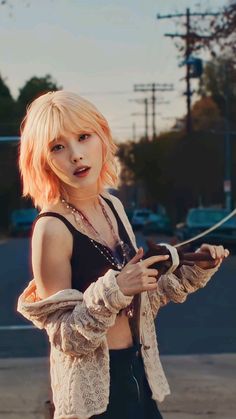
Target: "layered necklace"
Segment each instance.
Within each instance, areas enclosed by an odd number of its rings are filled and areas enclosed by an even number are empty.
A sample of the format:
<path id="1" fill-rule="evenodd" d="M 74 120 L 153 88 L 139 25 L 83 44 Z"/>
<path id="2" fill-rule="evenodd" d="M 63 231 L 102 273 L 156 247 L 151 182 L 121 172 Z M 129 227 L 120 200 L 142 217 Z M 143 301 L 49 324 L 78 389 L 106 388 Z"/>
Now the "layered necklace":
<path id="1" fill-rule="evenodd" d="M 117 236 L 114 230 L 112 223 L 102 202 L 99 196 L 99 204 L 106 219 L 110 228 L 112 235 L 115 240 L 116 245 L 115 250 L 117 250 L 118 246 L 120 247 L 122 256 L 120 261 L 116 254 L 118 252 L 113 252 L 98 232 L 85 215 L 81 210 L 79 210 L 66 201 L 64 198 L 61 198 L 61 202 L 65 205 L 67 209 L 70 209 L 74 217 L 76 222 L 80 227 L 82 231 L 88 238 L 93 245 L 107 260 L 114 268 L 120 270 L 124 267 L 128 260 L 128 255 L 129 249 L 127 245 Z M 84 227 L 84 225 L 90 228 L 93 232 L 98 240 L 95 240 L 87 235 L 87 231 Z M 103 246 L 102 250 L 98 243 Z"/>
<path id="2" fill-rule="evenodd" d="M 70 209 L 75 221 L 79 226 L 84 234 L 85 234 L 92 244 L 106 259 L 115 269 L 121 270 L 129 260 L 129 254 L 130 250 L 128 245 L 121 240 L 116 234 L 113 227 L 111 220 L 99 196 L 98 198 L 99 204 L 111 230 L 113 238 L 115 239 L 116 246 L 115 249 L 119 246 L 121 250 L 122 258 L 121 262 L 116 255 L 110 248 L 104 240 L 82 211 L 77 209 L 69 203 L 63 198 L 60 199 L 64 206 L 65 204 L 67 209 Z M 134 301 L 132 301 L 131 304 L 122 310 L 130 320 L 133 320 L 134 314 L 135 312 Z M 84 224 L 85 225 L 90 228 L 94 233 L 98 240 L 96 241 L 92 238 L 88 236 L 86 228 L 84 228 Z M 103 249 L 98 245 L 99 243 L 102 247 L 103 245 Z"/>

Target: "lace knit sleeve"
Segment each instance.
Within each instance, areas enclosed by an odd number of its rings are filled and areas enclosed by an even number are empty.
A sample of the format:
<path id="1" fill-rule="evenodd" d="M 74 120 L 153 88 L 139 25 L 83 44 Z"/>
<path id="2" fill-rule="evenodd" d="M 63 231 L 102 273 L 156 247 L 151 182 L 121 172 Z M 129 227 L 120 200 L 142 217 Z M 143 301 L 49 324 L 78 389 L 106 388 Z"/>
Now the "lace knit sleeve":
<path id="1" fill-rule="evenodd" d="M 46 329 L 50 342 L 54 347 L 63 352 L 72 356 L 78 356 L 87 354 L 94 350 L 104 342 L 108 328 L 112 326 L 115 322 L 117 313 L 131 303 L 133 297 L 125 296 L 120 290 L 116 281 L 116 271 L 109 269 L 106 274 L 90 285 L 83 294 L 75 290 L 62 290 L 58 294 L 65 292 L 69 299 L 69 294 L 71 291 L 71 299 L 74 292 L 80 294 L 81 298 L 76 297 L 73 305 L 62 298 L 60 303 L 51 303 L 53 296 L 35 303 L 23 303 L 19 301 L 17 310 L 32 322 L 38 327 Z"/>
<path id="2" fill-rule="evenodd" d="M 158 287 L 156 291 L 148 292 L 149 298 L 151 305 L 154 318 L 155 317 L 160 307 L 165 306 L 168 302 L 172 301 L 175 303 L 183 303 L 186 299 L 189 294 L 195 292 L 200 288 L 204 288 L 213 275 L 219 268 L 219 266 L 213 267 L 215 268 L 205 270 L 196 265 L 192 266 L 182 266 L 180 269 L 181 276 L 180 278 L 173 274 L 162 275 L 158 281 Z"/>

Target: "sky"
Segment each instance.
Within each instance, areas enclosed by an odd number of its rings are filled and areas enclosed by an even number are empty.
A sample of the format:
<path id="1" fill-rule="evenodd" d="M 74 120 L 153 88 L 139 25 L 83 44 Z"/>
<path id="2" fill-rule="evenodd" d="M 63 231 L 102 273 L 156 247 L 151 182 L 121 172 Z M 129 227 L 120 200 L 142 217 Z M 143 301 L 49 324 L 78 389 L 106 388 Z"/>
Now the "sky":
<path id="1" fill-rule="evenodd" d="M 135 139 L 144 134 L 144 105 L 137 103 L 135 99 L 141 99 L 150 94 L 134 92 L 134 84 L 146 83 L 173 84 L 173 92 L 157 93 L 157 102 L 168 102 L 163 104 L 157 104 L 156 124 L 158 133 L 171 127 L 176 118 L 184 116 L 186 110 L 184 68 L 179 66 L 178 52 L 172 39 L 164 36 L 165 33 L 184 32 L 177 19 L 156 19 L 157 14 L 185 13 L 187 6 L 193 11 L 216 11 L 228 4 L 228 0 L 75 0 L 8 0 L 8 4 L 0 6 L 0 72 L 11 91 L 12 95 L 16 98 L 20 87 L 33 76 L 42 77 L 49 73 L 63 89 L 77 93 L 94 103 L 107 119 L 111 127 L 115 140 L 121 142 L 131 139 Z M 192 83 L 193 89 L 198 87 L 195 79 Z M 149 132 L 151 136 L 151 116 L 149 122 Z M 210 58 L 204 55 L 204 63 Z M 198 98 L 193 94 L 193 101 Z"/>

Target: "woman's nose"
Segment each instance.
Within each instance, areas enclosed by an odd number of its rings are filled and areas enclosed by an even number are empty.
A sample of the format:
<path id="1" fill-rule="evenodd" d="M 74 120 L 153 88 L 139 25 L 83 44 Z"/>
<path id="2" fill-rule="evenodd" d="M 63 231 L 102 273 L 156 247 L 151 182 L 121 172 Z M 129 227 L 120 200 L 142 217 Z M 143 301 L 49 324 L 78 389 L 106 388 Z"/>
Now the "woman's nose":
<path id="1" fill-rule="evenodd" d="M 83 155 L 82 148 L 77 145 L 78 146 L 73 147 L 71 151 L 71 160 L 73 163 L 83 159 Z"/>

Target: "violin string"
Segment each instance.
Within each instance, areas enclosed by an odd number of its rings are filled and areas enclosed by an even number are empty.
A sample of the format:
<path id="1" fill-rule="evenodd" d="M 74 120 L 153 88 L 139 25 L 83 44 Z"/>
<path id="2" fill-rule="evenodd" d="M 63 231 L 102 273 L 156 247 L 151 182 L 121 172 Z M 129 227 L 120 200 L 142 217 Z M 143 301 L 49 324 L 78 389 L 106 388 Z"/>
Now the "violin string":
<path id="1" fill-rule="evenodd" d="M 233 211 L 217 223 L 208 229 L 190 239 L 184 241 L 173 246 L 177 248 L 179 247 L 195 241 L 200 238 L 203 237 L 209 233 L 213 231 L 223 224 L 231 218 L 236 214 L 236 209 L 233 210 Z"/>

